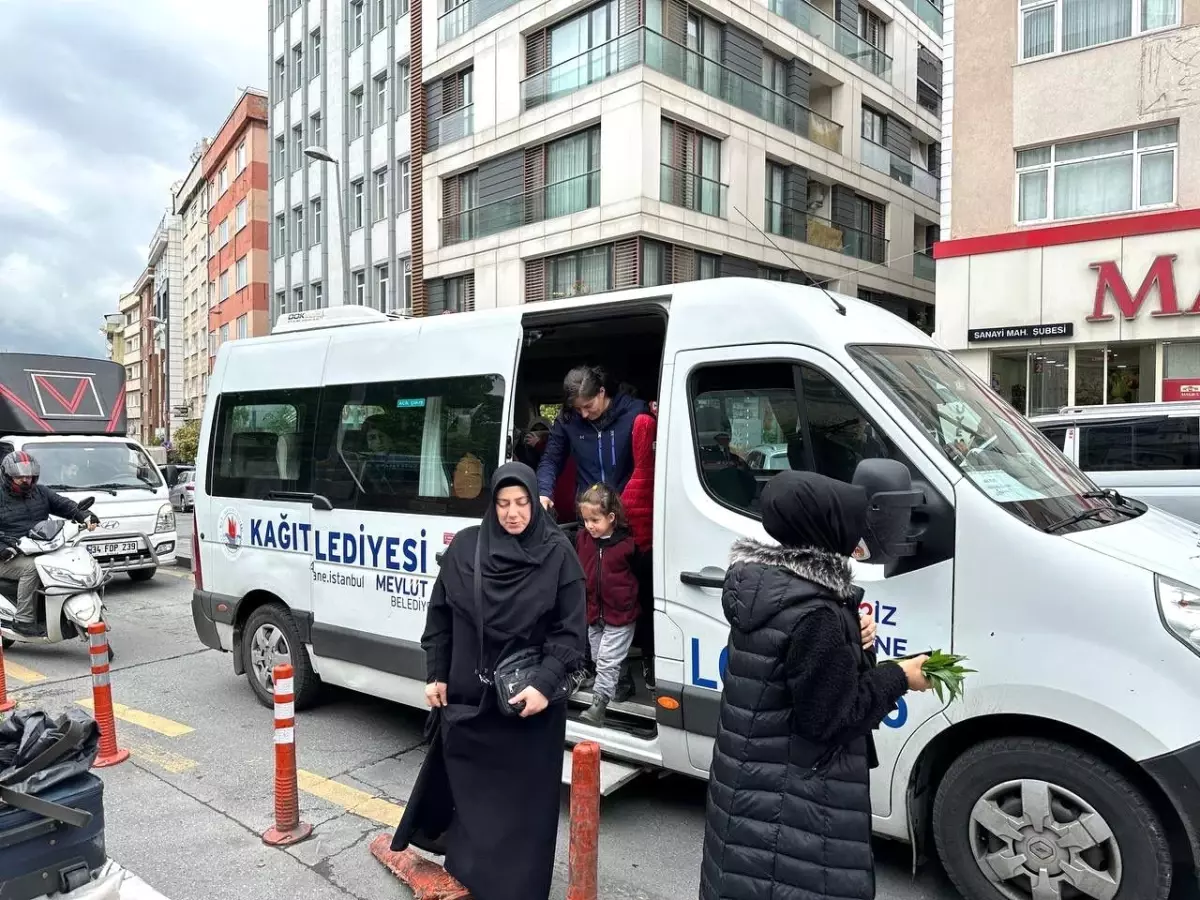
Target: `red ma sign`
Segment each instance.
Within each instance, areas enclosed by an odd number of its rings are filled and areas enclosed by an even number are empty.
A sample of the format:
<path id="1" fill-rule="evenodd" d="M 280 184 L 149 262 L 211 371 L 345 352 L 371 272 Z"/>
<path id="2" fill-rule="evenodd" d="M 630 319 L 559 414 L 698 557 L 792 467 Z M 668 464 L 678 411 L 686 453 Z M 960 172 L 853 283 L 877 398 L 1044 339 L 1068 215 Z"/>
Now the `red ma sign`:
<path id="1" fill-rule="evenodd" d="M 1164 317 L 1184 315 L 1200 315 L 1200 296 L 1197 297 L 1190 308 L 1183 310 L 1179 308 L 1177 287 L 1174 276 L 1175 254 L 1156 256 L 1136 293 L 1132 294 L 1115 260 L 1090 264 L 1090 268 L 1097 272 L 1097 281 L 1093 311 L 1086 319 L 1090 322 L 1104 322 L 1116 318 L 1113 314 L 1106 312 L 1106 300 L 1111 295 L 1124 319 L 1131 320 L 1136 318 L 1153 287 L 1158 286 L 1159 308 L 1150 314 L 1154 317 Z"/>

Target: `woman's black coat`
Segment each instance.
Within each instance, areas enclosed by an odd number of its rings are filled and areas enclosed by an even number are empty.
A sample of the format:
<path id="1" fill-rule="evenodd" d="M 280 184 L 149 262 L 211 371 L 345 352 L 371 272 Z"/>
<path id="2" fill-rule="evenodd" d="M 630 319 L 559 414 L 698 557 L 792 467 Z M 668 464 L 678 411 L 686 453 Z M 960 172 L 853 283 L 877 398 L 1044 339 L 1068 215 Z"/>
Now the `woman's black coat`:
<path id="1" fill-rule="evenodd" d="M 906 677 L 898 665 L 873 666 L 861 647 L 857 605 L 861 592 L 852 585 L 846 558 L 821 550 L 772 547 L 748 539 L 735 543 L 722 601 L 731 630 L 719 725 L 710 776 L 700 900 L 870 900 L 874 895 L 869 786 L 872 749 L 870 735 L 907 689 Z"/>

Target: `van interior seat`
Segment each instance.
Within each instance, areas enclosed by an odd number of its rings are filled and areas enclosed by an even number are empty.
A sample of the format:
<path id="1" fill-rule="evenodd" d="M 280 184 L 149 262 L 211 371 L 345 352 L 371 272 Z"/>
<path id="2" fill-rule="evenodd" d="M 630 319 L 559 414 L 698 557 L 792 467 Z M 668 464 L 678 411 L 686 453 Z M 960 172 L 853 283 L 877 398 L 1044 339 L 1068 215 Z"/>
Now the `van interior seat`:
<path id="1" fill-rule="evenodd" d="M 300 459 L 296 449 L 298 435 L 294 433 L 279 434 L 276 450 L 276 459 L 280 477 L 286 481 L 294 481 L 298 479 Z"/>
<path id="2" fill-rule="evenodd" d="M 239 432 L 233 436 L 231 443 L 231 456 L 235 463 L 235 470 L 232 475 L 240 478 L 279 479 L 280 469 L 278 458 L 278 436 L 271 432 Z"/>

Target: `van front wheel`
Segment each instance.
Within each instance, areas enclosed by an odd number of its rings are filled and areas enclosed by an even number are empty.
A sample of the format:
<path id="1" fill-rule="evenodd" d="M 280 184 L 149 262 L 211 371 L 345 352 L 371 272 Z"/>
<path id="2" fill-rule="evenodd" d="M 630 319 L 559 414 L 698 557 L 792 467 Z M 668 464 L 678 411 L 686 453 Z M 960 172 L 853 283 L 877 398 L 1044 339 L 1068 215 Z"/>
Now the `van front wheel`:
<path id="1" fill-rule="evenodd" d="M 242 630 L 241 647 L 244 671 L 255 696 L 264 706 L 274 707 L 273 669 L 277 665 L 289 663 L 293 666 L 293 690 L 295 709 L 300 710 L 310 707 L 316 699 L 320 683 L 289 612 L 281 603 L 271 603 L 254 609 Z"/>
<path id="2" fill-rule="evenodd" d="M 953 883 L 967 900 L 1166 900 L 1171 888 L 1172 861 L 1162 823 L 1143 795 L 1123 774 L 1094 756 L 1066 744 L 1034 738 L 1009 738 L 986 741 L 971 748 L 953 763 L 939 787 L 933 809 L 933 832 L 939 855 Z"/>

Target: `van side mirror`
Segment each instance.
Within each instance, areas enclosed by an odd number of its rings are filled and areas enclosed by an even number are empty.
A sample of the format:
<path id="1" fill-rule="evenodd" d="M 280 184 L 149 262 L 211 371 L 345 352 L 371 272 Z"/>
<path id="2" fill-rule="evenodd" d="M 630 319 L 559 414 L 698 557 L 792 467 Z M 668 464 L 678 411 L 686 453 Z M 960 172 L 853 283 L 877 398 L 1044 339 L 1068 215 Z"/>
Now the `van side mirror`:
<path id="1" fill-rule="evenodd" d="M 909 468 L 895 459 L 863 459 L 855 469 L 852 483 L 864 489 L 868 497 L 867 533 L 863 536 L 872 561 L 886 564 L 916 553 L 918 544 L 909 535 L 913 510 L 924 502 L 923 491 L 913 488 Z"/>
<path id="2" fill-rule="evenodd" d="M 95 498 L 93 495 L 82 500 L 77 504 L 81 511 L 85 511 L 91 508 L 95 502 Z"/>

